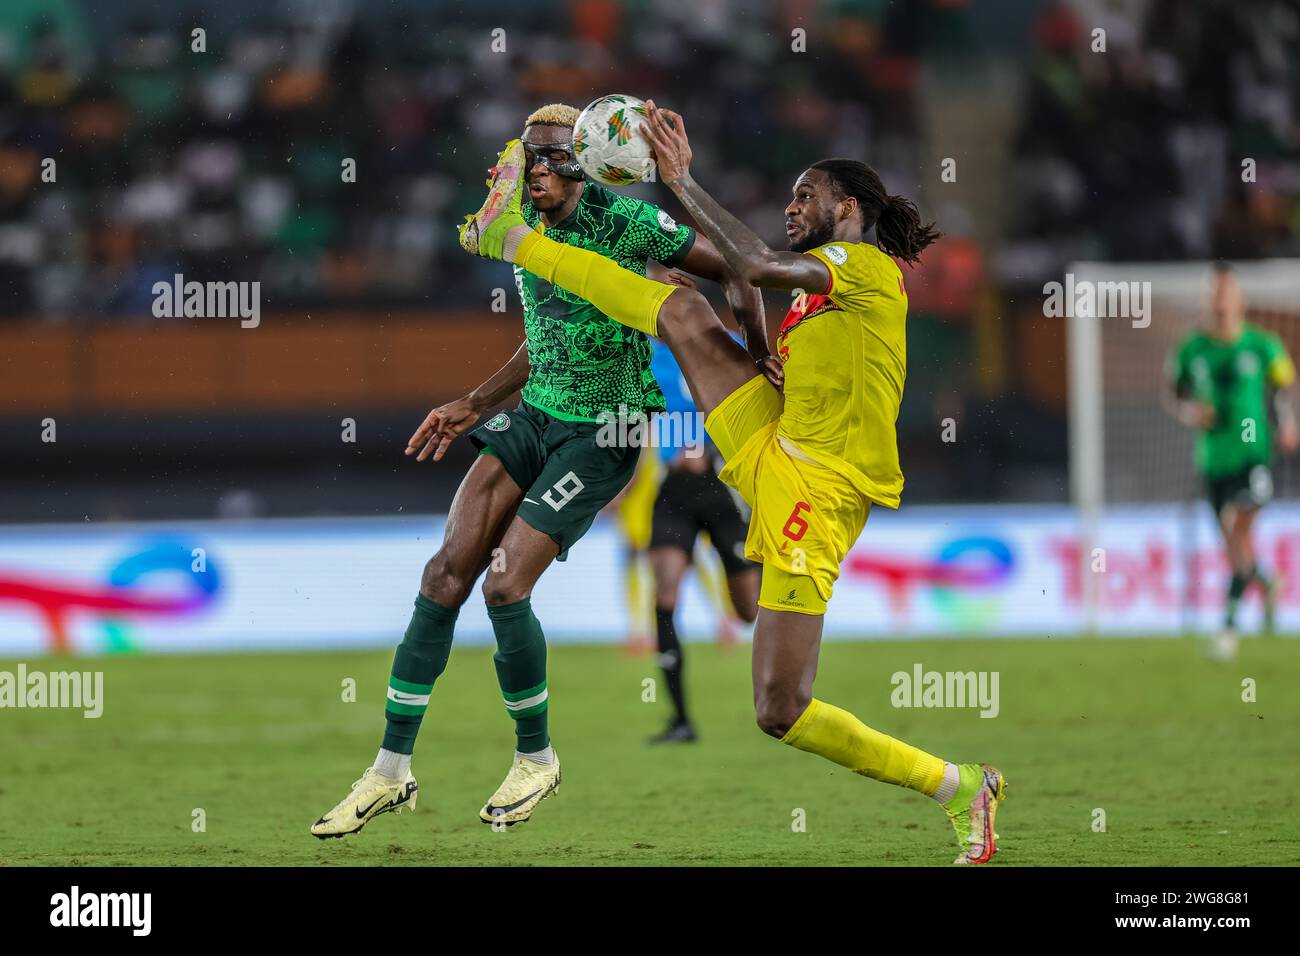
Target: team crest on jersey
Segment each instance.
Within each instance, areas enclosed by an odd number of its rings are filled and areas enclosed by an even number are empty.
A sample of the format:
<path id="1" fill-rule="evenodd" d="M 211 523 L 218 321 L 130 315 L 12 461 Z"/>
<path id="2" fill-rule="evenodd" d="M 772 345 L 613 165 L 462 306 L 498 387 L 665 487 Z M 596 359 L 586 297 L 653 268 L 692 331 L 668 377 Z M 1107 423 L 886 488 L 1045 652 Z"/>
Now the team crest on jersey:
<path id="1" fill-rule="evenodd" d="M 1252 352 L 1242 351 L 1236 357 L 1236 362 L 1238 374 L 1243 377 L 1247 378 L 1252 377 L 1258 373 L 1259 369 L 1259 358 Z"/>
<path id="2" fill-rule="evenodd" d="M 657 215 L 658 222 L 662 229 L 669 232 L 677 231 L 678 225 L 672 217 L 665 210 L 660 210 Z"/>
<path id="3" fill-rule="evenodd" d="M 848 255 L 847 251 L 843 246 L 835 245 L 831 245 L 825 247 L 822 251 L 827 258 L 836 265 L 842 265 L 847 261 Z"/>
<path id="4" fill-rule="evenodd" d="M 507 429 L 510 425 L 510 418 L 504 413 L 499 413 L 483 425 L 488 430 L 496 432 L 501 432 Z"/>

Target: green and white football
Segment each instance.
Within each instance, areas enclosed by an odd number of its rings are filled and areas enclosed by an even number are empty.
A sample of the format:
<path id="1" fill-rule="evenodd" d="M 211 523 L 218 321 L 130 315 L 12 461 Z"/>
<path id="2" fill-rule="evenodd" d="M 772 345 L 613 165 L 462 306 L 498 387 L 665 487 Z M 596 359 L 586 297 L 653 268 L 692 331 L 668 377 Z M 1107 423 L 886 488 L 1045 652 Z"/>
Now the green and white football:
<path id="1" fill-rule="evenodd" d="M 577 161 L 588 176 L 608 186 L 628 186 L 651 178 L 655 165 L 650 144 L 638 131 L 646 116 L 644 100 L 623 93 L 600 97 L 588 105 L 577 118 L 574 131 L 574 150 Z"/>

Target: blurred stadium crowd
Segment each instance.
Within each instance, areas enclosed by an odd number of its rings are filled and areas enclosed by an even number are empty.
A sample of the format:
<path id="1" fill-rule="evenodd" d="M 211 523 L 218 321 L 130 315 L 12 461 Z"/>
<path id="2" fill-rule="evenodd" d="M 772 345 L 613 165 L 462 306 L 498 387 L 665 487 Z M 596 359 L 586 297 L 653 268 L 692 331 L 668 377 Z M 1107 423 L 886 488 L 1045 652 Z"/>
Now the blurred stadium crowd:
<path id="1" fill-rule="evenodd" d="M 1300 221 L 1300 0 L 1001 0 L 996 18 L 974 0 L 571 0 L 550 4 L 505 0 L 488 9 L 442 0 L 233 0 L 182 7 L 158 0 L 4 0 L 0 5 L 0 326 L 96 328 L 151 320 L 152 284 L 181 272 L 189 280 L 259 280 L 262 310 L 319 323 L 414 311 L 435 331 L 440 313 L 484 310 L 503 280 L 501 267 L 463 256 L 452 227 L 479 202 L 485 165 L 534 107 L 557 99 L 581 106 L 600 92 L 627 91 L 669 103 L 688 119 L 700 181 L 774 244 L 783 244 L 782 213 L 794 173 L 827 154 L 867 157 L 891 189 L 915 197 L 948 235 L 909 276 L 909 387 L 899 424 L 909 463 L 909 501 L 1066 498 L 1064 326 L 1042 316 L 1041 286 L 1078 258 L 1152 259 L 1296 255 Z M 186 427 L 213 454 L 247 444 L 207 420 Z M 303 456 L 289 446 L 256 452 L 269 469 Z M 938 423 L 950 415 L 962 423 L 957 448 L 940 444 Z M 668 192 L 651 183 L 638 191 L 680 213 Z M 959 173 L 951 185 L 938 175 L 945 157 L 957 157 Z M 389 407 L 395 434 L 417 407 Z M 344 182 L 342 160 L 356 160 L 356 182 Z M 1242 160 L 1253 158 L 1255 182 L 1242 183 Z M 1106 53 L 1093 51 L 1095 28 L 1106 30 Z M 203 27 L 205 52 L 193 52 L 193 28 Z M 769 297 L 769 319 L 778 320 L 786 304 Z"/>
<path id="2" fill-rule="evenodd" d="M 539 101 L 558 97 L 582 105 L 593 90 L 632 89 L 674 104 L 692 121 L 700 176 L 776 243 L 790 173 L 820 155 L 867 155 L 899 190 L 914 183 L 924 151 L 918 93 L 919 59 L 945 51 L 933 38 L 971 14 L 974 4 L 823 3 L 714 0 L 693 4 L 580 0 L 561 5 L 512 5 L 501 52 L 494 52 L 483 17 L 449 4 L 394 4 L 377 17 L 355 2 L 275 3 L 248 17 L 198 16 L 128 2 L 110 19 L 75 0 L 7 0 L 0 21 L 0 294 L 5 313 L 83 319 L 148 312 L 152 282 L 175 274 L 261 279 L 267 301 L 285 306 L 481 303 L 498 278 L 490 269 L 465 268 L 450 227 L 473 202 L 484 160 Z M 1199 2 L 1195 17 L 1180 0 L 1111 2 L 1047 3 L 1034 10 L 1023 56 L 1023 105 L 1004 191 L 1013 204 L 995 278 L 1049 277 L 1074 258 L 1162 259 L 1296 254 L 1300 230 L 1300 4 L 1293 0 Z M 787 56 L 785 38 L 798 25 L 833 42 L 800 59 Z M 208 18 L 205 54 L 193 54 L 184 24 Z M 55 188 L 41 188 L 42 157 L 59 161 Z M 342 157 L 357 160 L 358 185 L 341 181 Z M 1095 26 L 1106 29 L 1106 55 L 1092 52 Z M 1243 157 L 1256 160 L 1255 183 L 1240 180 Z"/>
<path id="3" fill-rule="evenodd" d="M 0 281 L 6 310 L 79 320 L 148 313 L 152 283 L 180 271 L 192 278 L 261 279 L 265 300 L 283 306 L 481 305 L 500 280 L 497 269 L 472 267 L 456 249 L 452 226 L 473 206 L 492 153 L 540 103 L 559 98 L 583 106 L 595 92 L 626 88 L 673 103 L 691 119 L 703 172 L 777 241 L 788 179 L 799 165 L 824 154 L 865 155 L 868 143 L 903 167 L 916 164 L 906 149 L 915 136 L 913 104 L 873 82 L 870 54 L 884 13 L 841 2 L 816 15 L 836 22 L 832 47 L 772 76 L 769 63 L 783 54 L 792 24 L 807 22 L 803 3 L 624 4 L 594 0 L 555 5 L 509 4 L 497 51 L 485 16 L 448 4 L 391 4 L 388 17 L 368 18 L 360 3 L 278 3 L 243 21 L 140 11 L 107 24 L 75 2 L 42 2 L 40 15 L 24 0 L 6 1 L 7 44 L 0 54 L 0 124 L 4 145 L 0 193 Z M 206 26 L 206 54 L 191 51 L 189 21 Z M 55 189 L 40 182 L 42 156 L 59 161 Z M 344 157 L 357 161 L 357 184 L 343 182 L 339 165 Z M 655 29 L 638 29 L 651 15 Z"/>
<path id="4" fill-rule="evenodd" d="M 1279 257 L 1300 255 L 1300 4 L 1293 0 L 1188 3 L 1178 0 L 1144 2 L 1054 3 L 1042 10 L 1035 23 L 1012 173 L 1016 208 L 1004 257 L 1009 273 L 1059 274 L 1065 262 L 1080 259 L 1146 260 Z M 1092 30 L 1099 26 L 1106 32 L 1106 56 L 1092 53 Z M 1250 182 L 1243 182 L 1243 160 L 1254 160 Z"/>

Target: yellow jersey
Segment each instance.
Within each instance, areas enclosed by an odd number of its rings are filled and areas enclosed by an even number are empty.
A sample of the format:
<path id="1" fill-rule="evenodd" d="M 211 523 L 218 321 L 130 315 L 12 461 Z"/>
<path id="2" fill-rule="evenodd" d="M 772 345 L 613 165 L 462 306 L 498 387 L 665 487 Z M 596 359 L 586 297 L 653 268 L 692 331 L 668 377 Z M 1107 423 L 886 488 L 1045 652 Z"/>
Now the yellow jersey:
<path id="1" fill-rule="evenodd" d="M 906 374 L 906 295 L 901 272 L 893 259 L 871 244 L 834 241 L 807 252 L 825 263 L 832 277 L 829 288 L 821 294 L 800 293 L 779 329 L 778 354 L 785 364 L 784 406 L 776 434 L 790 453 L 804 456 L 842 475 L 871 501 L 897 509 L 903 485 L 897 446 L 896 425 Z"/>

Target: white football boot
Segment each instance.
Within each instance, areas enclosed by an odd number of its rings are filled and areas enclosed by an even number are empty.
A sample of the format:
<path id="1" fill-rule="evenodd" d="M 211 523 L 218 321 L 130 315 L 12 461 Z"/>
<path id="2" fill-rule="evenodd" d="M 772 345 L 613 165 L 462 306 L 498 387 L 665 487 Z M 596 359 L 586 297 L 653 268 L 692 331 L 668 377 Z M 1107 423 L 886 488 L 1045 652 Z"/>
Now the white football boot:
<path id="1" fill-rule="evenodd" d="M 560 782 L 560 765 L 558 756 L 547 766 L 517 755 L 516 759 L 504 781 L 480 811 L 480 820 L 488 824 L 511 826 L 528 820 L 539 803 L 558 789 Z"/>
<path id="2" fill-rule="evenodd" d="M 359 831 L 374 817 L 387 812 L 399 813 L 404 809 L 415 810 L 418 791 L 416 780 L 408 768 L 403 779 L 398 780 L 384 776 L 371 766 L 360 779 L 353 783 L 351 793 L 311 826 L 311 833 L 320 838 L 340 837 Z"/>
<path id="3" fill-rule="evenodd" d="M 1239 638 L 1234 628 L 1224 628 L 1211 638 L 1206 652 L 1210 660 L 1220 663 L 1231 663 L 1237 659 L 1239 644 Z"/>

